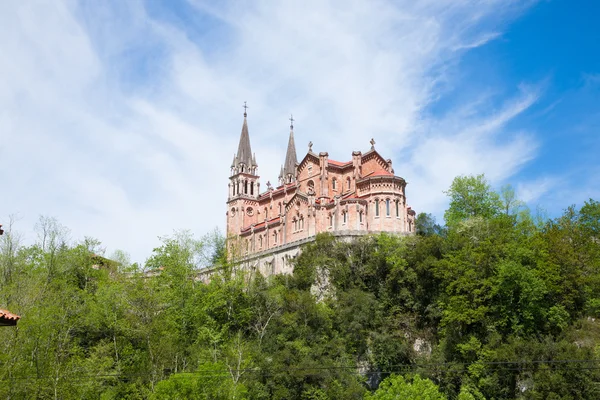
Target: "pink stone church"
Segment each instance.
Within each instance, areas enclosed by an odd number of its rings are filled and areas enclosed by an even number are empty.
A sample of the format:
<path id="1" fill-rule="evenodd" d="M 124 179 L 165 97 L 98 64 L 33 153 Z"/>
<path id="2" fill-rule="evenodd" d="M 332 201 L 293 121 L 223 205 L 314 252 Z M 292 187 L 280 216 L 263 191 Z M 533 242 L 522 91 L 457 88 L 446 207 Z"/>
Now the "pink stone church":
<path id="1" fill-rule="evenodd" d="M 370 233 L 386 232 L 398 234 L 410 234 L 414 232 L 415 212 L 406 204 L 406 181 L 394 173 L 391 160 L 383 158 L 375 148 L 375 142 L 371 139 L 371 147 L 367 152 L 354 151 L 350 160 L 341 162 L 329 159 L 327 152 L 314 153 L 310 142 L 307 154 L 298 163 L 296 152 L 292 120 L 286 157 L 279 176 L 279 186 L 273 187 L 267 182 L 267 190 L 261 193 L 256 158 L 251 149 L 247 117 L 245 112 L 239 145 L 231 166 L 227 211 L 228 255 L 254 271 L 259 271 L 266 276 L 274 274 L 291 272 L 290 259 L 298 254 L 302 244 L 312 241 L 318 233 L 328 232 L 343 239 L 348 239 Z"/>

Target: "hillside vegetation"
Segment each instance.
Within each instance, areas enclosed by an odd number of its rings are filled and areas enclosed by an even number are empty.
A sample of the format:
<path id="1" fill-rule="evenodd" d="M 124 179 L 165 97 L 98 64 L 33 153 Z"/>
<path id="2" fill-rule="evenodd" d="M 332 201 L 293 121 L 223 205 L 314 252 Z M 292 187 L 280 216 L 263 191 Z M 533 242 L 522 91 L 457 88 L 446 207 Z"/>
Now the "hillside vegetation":
<path id="1" fill-rule="evenodd" d="M 508 187 L 495 194 L 482 176 L 457 177 L 448 192 L 451 202 L 442 227 L 428 213 L 417 216 L 418 235 L 406 237 L 386 235 L 368 236 L 352 242 L 341 242 L 322 234 L 294 260 L 294 274 L 270 277 L 244 275 L 226 263 L 222 240 L 214 237 L 197 240 L 183 232 L 163 239 L 142 268 L 123 259 L 115 263 L 96 255 L 100 244 L 90 239 L 71 245 L 65 239 L 65 231 L 54 219 L 40 219 L 40 240 L 34 246 L 20 246 L 13 229 L 0 238 L 0 305 L 22 316 L 17 327 L 0 328 L 0 398 L 15 399 L 392 399 L 600 399 L 600 247 L 600 203 L 590 199 L 579 209 L 569 206 L 559 218 L 548 220 L 529 212 Z M 208 285 L 197 280 L 197 267 L 206 263 L 222 267 Z"/>

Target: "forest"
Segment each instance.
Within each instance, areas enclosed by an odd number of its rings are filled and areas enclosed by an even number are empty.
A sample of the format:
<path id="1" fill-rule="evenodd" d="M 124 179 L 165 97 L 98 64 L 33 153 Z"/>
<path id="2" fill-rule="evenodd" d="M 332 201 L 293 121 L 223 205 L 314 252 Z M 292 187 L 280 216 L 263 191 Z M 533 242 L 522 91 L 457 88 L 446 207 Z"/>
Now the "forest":
<path id="1" fill-rule="evenodd" d="M 531 211 L 507 185 L 496 193 L 483 176 L 458 176 L 447 191 L 449 206 L 440 225 L 431 214 L 418 214 L 416 236 L 370 235 L 351 242 L 340 241 L 328 235 L 319 235 L 294 261 L 294 275 L 261 276 L 240 271 L 224 255 L 225 239 L 216 232 L 198 239 L 186 231 L 164 236 L 143 265 L 131 264 L 123 252 L 106 257 L 98 240 L 70 241 L 67 229 L 52 217 L 39 217 L 37 243 L 24 246 L 19 239 L 17 224 L 9 224 L 0 238 L 0 306 L 22 316 L 16 327 L 0 327 L 0 399 L 364 399 L 600 399 L 600 203 L 591 198 L 580 207 L 566 205 L 562 215 L 548 219 L 542 210 Z M 197 279 L 199 267 L 219 268 L 208 284 Z"/>

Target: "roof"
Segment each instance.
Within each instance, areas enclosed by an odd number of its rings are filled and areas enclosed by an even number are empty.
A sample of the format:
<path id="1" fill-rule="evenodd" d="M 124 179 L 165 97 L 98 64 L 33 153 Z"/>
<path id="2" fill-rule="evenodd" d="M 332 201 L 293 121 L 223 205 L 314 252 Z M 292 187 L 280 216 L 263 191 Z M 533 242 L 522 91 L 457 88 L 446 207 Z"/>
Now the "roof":
<path id="1" fill-rule="evenodd" d="M 381 169 L 383 170 L 378 170 L 364 176 L 364 177 L 368 177 L 385 176 L 393 176 L 395 175 L 388 171 Z"/>
<path id="2" fill-rule="evenodd" d="M 241 230 L 242 233 L 245 232 L 249 231 L 252 227 L 256 230 L 269 225 L 273 222 L 277 221 L 281 218 L 278 216 L 271 219 L 254 225 L 250 225 L 242 229 Z"/>
<path id="3" fill-rule="evenodd" d="M 234 160 L 234 163 L 243 163 L 247 166 L 251 166 L 256 163 L 253 159 L 250 142 L 248 129 L 247 122 L 246 114 L 244 114 L 244 118 L 237 154 Z"/>
<path id="4" fill-rule="evenodd" d="M 282 185 L 273 190 L 268 190 L 264 192 L 259 195 L 259 199 L 262 199 L 270 195 L 274 195 L 283 192 L 284 188 L 288 189 L 297 185 L 297 183 L 293 182 L 292 183 L 284 185 Z"/>
<path id="5" fill-rule="evenodd" d="M 21 317 L 6 310 L 0 309 L 0 326 L 13 326 L 17 324 L 17 322 Z"/>
<path id="6" fill-rule="evenodd" d="M 328 164 L 329 164 L 340 167 L 351 165 L 352 161 L 344 162 L 337 161 L 329 159 L 328 160 Z"/>
<path id="7" fill-rule="evenodd" d="M 296 165 L 298 164 L 296 151 L 294 137 L 293 133 L 293 129 L 291 129 L 288 144 L 285 161 L 283 169 L 282 177 L 286 177 L 289 174 L 295 178 L 296 172 Z"/>

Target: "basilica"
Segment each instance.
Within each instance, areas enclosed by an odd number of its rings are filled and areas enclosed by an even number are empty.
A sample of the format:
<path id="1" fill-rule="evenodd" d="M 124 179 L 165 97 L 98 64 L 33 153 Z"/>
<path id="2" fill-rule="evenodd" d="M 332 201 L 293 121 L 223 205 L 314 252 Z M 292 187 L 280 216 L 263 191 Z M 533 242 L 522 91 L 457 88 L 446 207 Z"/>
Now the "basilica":
<path id="1" fill-rule="evenodd" d="M 406 181 L 394 173 L 391 160 L 383 158 L 375 148 L 375 141 L 371 139 L 371 147 L 367 152 L 353 151 L 349 161 L 338 161 L 330 159 L 327 152 L 314 153 L 310 142 L 307 154 L 298 162 L 292 121 L 285 160 L 281 168 L 278 185 L 266 184 L 266 189 L 261 192 L 256 157 L 251 148 L 247 117 L 245 112 L 238 149 L 233 158 L 228 186 L 227 217 L 228 255 L 252 269 L 259 271 L 264 275 L 292 272 L 289 260 L 297 255 L 302 244 L 312 241 L 318 233 L 327 232 L 344 239 L 372 233 L 385 232 L 397 234 L 410 234 L 414 232 L 415 212 L 406 203 Z"/>

